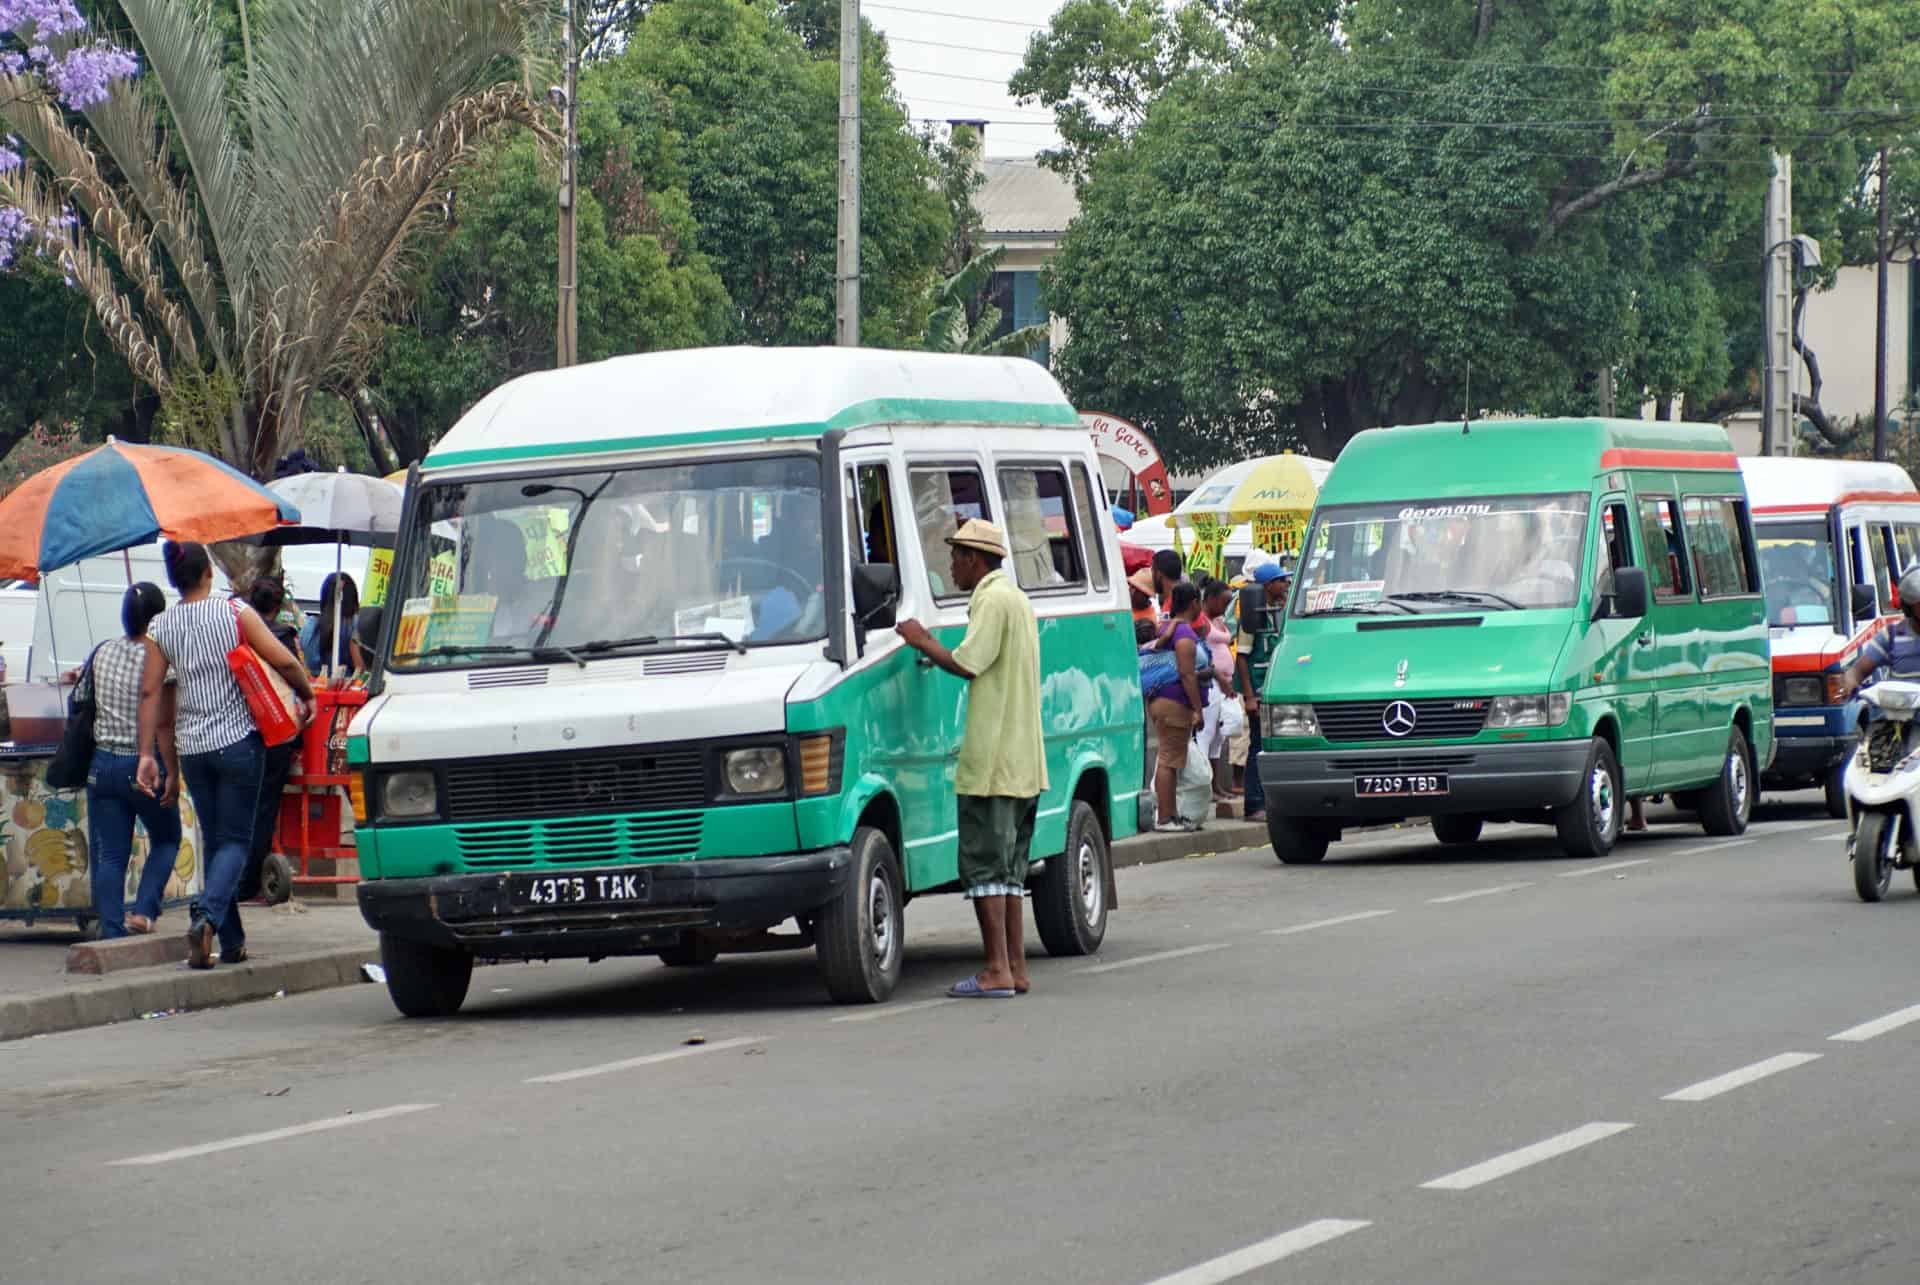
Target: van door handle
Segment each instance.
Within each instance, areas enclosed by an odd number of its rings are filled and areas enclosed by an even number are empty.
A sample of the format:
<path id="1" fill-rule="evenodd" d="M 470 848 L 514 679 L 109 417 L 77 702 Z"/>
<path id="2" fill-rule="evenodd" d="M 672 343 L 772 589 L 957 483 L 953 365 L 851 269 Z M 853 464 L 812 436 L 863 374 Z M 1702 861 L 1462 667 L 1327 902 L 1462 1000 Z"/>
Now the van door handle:
<path id="1" fill-rule="evenodd" d="M 934 667 L 934 663 L 932 659 L 923 653 L 918 656 L 916 662 L 919 667 L 925 669 Z"/>
<path id="2" fill-rule="evenodd" d="M 1652 646 L 1654 642 L 1654 638 L 1650 635 L 1642 635 L 1635 638 L 1635 644 L 1637 647 L 1644 648 Z"/>

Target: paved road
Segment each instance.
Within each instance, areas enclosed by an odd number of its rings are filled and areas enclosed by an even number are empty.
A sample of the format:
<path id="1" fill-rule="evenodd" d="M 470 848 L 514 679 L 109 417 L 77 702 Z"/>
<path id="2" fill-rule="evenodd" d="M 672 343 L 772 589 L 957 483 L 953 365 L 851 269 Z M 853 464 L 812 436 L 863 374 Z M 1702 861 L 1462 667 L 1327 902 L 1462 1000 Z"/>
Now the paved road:
<path id="1" fill-rule="evenodd" d="M 1854 900 L 1838 825 L 1811 807 L 1772 807 L 1744 840 L 1713 841 L 1674 821 L 1588 865 L 1555 856 L 1544 831 L 1500 827 L 1472 850 L 1440 850 L 1422 830 L 1339 846 L 1324 867 L 1281 867 L 1263 850 L 1122 872 L 1122 907 L 1098 960 L 1036 962 L 1034 994 L 1009 1002 L 938 1000 L 974 958 L 964 907 L 946 898 L 912 907 L 907 983 L 889 1007 L 824 1007 L 807 956 L 747 957 L 688 972 L 639 961 L 483 968 L 460 1020 L 405 1024 L 374 986 L 0 1045 L 0 1279 L 27 1281 L 599 1281 L 1522 1282 L 1912 1282 L 1920 1279 L 1920 1244 L 1907 1229 L 1920 1175 L 1920 1110 L 1911 1087 L 1920 1020 L 1920 903 L 1907 879 L 1878 907 Z"/>

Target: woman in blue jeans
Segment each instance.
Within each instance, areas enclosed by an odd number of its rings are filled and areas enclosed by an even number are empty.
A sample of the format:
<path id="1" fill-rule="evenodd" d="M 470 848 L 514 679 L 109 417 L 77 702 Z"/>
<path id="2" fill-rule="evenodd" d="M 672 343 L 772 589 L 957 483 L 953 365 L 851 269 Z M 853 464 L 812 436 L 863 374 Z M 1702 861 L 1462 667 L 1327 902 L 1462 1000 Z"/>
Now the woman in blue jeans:
<path id="1" fill-rule="evenodd" d="M 204 887 L 187 934 L 190 968 L 211 969 L 216 934 L 222 963 L 239 963 L 248 958 L 236 893 L 248 860 L 264 773 L 265 748 L 243 693 L 227 664 L 227 654 L 243 641 L 284 677 L 302 701 L 301 724 L 311 718 L 313 693 L 305 670 L 251 608 L 228 597 L 214 598 L 212 561 L 202 544 L 169 542 L 162 549 L 169 577 L 181 596 L 180 604 L 164 613 L 151 630 L 156 649 L 148 657 L 142 687 L 138 786 L 156 796 L 161 782 L 160 764 L 146 749 L 163 718 L 163 687 L 169 666 L 175 679 L 175 735 L 182 777 L 191 795 L 207 848 Z"/>
<path id="2" fill-rule="evenodd" d="M 82 675 L 76 697 L 83 699 L 90 693 L 95 704 L 94 731 L 96 746 L 87 786 L 92 859 L 91 886 L 102 939 L 149 932 L 160 915 L 164 889 L 178 854 L 182 831 L 177 806 L 180 776 L 174 741 L 171 686 L 161 692 L 161 711 L 153 743 L 165 773 L 157 796 L 135 787 L 140 754 L 139 716 L 146 661 L 156 646 L 147 636 L 150 623 L 166 606 L 160 588 L 144 581 L 127 589 L 122 605 L 123 637 L 106 641 L 97 648 Z M 131 912 L 125 907 L 125 887 L 136 820 L 146 832 L 149 847 Z"/>

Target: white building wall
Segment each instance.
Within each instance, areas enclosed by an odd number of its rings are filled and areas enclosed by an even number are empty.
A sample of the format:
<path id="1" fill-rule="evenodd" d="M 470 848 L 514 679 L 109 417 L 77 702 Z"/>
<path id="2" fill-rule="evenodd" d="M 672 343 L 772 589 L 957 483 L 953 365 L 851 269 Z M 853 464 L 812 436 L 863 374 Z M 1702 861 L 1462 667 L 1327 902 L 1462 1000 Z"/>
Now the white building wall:
<path id="1" fill-rule="evenodd" d="M 1871 266 L 1842 268 L 1831 290 L 1815 290 L 1806 300 L 1801 334 L 1818 359 L 1823 376 L 1822 405 L 1837 420 L 1873 414 L 1876 310 L 1876 270 Z M 1889 270 L 1887 401 L 1890 408 L 1898 407 L 1908 395 L 1912 308 L 1911 289 L 1913 273 L 1907 264 L 1894 264 Z M 1803 367 L 1798 372 L 1802 394 L 1810 390 Z"/>

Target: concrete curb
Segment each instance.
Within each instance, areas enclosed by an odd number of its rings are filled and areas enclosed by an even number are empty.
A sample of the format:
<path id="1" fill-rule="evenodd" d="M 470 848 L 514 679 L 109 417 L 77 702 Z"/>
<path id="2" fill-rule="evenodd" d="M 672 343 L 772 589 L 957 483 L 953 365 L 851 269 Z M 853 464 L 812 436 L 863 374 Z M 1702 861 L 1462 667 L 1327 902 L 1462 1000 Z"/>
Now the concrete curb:
<path id="1" fill-rule="evenodd" d="M 137 1019 L 144 1014 L 206 1009 L 276 996 L 329 988 L 360 981 L 360 964 L 378 959 L 378 943 L 370 941 L 363 945 L 253 960 L 237 965 L 221 965 L 210 971 L 170 970 L 0 999 L 0 1041 Z"/>

